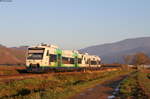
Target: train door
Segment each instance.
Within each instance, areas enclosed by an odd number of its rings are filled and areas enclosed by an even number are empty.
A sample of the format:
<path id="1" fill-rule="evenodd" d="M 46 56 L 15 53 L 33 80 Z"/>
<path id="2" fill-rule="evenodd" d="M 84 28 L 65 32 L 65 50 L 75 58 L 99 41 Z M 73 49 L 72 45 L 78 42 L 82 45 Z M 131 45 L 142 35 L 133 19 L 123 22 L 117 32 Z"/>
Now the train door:
<path id="1" fill-rule="evenodd" d="M 75 55 L 74 62 L 75 67 L 79 66 L 78 65 L 78 57 L 76 56 Z"/>
<path id="2" fill-rule="evenodd" d="M 90 68 L 91 66 L 91 59 L 88 59 L 88 62 Z"/>
<path id="3" fill-rule="evenodd" d="M 46 65 L 49 66 L 50 64 L 50 60 L 49 62 L 50 58 L 49 55 L 50 57 L 49 52 L 49 50 L 47 50 L 45 60 Z"/>
<path id="4" fill-rule="evenodd" d="M 57 56 L 57 63 L 58 67 L 61 67 L 62 61 L 62 56 L 63 55 L 59 54 Z"/>

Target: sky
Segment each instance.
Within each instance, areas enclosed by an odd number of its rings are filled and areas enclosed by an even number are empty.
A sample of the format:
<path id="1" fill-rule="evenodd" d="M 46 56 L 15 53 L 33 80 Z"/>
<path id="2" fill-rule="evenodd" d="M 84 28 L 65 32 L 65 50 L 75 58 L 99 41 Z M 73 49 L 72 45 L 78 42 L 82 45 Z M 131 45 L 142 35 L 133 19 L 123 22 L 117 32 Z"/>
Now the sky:
<path id="1" fill-rule="evenodd" d="M 0 44 L 10 47 L 16 46 L 27 45 L 32 46 L 41 43 L 45 43 L 57 45 L 65 49 L 78 49 L 86 47 L 93 45 L 97 45 L 101 44 L 114 42 L 129 38 L 146 37 L 150 36 L 150 0 L 12 0 L 12 2 L 2 2 L 6 0 L 1 0 L 0 3 Z"/>

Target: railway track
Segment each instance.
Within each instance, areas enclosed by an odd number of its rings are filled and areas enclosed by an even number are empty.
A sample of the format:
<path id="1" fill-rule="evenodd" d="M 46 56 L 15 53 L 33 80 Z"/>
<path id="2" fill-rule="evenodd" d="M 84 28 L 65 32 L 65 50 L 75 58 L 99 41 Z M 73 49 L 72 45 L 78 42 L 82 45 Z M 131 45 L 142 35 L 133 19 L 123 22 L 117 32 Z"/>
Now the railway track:
<path id="1" fill-rule="evenodd" d="M 29 79 L 30 78 L 45 77 L 52 75 L 61 74 L 61 75 L 66 74 L 72 74 L 83 73 L 83 71 L 81 72 L 82 71 L 78 71 L 74 72 L 55 72 L 41 73 L 24 73 L 13 75 L 1 75 L 0 78 L 0 82 L 8 82 L 18 80 Z M 95 71 L 89 71 L 89 70 L 85 72 L 104 72 L 111 71 L 115 71 L 121 69 L 118 67 L 103 67 L 99 70 Z"/>

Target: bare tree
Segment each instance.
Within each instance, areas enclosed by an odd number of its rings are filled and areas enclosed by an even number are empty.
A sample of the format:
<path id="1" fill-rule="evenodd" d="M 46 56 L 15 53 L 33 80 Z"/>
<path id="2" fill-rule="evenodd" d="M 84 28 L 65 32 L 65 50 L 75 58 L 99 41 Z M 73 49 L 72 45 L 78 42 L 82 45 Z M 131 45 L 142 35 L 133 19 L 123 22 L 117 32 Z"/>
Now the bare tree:
<path id="1" fill-rule="evenodd" d="M 138 66 L 139 65 L 143 65 L 143 69 L 144 67 L 144 65 L 148 64 L 150 59 L 145 53 L 143 53 L 139 52 L 141 53 L 137 53 L 133 56 L 133 60 L 132 61 L 134 65 Z"/>
<path id="2" fill-rule="evenodd" d="M 131 55 L 127 55 L 123 57 L 125 64 L 130 64 L 132 61 L 132 57 L 134 56 Z"/>

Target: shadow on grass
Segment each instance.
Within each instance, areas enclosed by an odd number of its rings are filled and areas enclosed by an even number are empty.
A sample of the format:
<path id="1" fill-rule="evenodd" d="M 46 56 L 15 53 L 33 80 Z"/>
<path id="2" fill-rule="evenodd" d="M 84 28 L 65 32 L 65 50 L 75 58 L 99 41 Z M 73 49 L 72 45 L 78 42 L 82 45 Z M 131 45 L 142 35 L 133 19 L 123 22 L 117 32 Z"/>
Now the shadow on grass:
<path id="1" fill-rule="evenodd" d="M 27 73 L 28 73 L 26 69 L 21 70 L 19 69 L 17 70 L 20 74 Z"/>
<path id="2" fill-rule="evenodd" d="M 0 98 L 1 99 L 12 99 L 18 96 L 24 96 L 28 95 L 32 93 L 38 92 L 42 92 L 46 90 L 42 89 L 34 90 L 28 90 L 30 89 L 23 88 L 22 90 L 18 91 L 18 93 L 14 95 L 6 96 Z"/>

